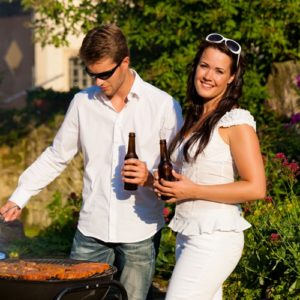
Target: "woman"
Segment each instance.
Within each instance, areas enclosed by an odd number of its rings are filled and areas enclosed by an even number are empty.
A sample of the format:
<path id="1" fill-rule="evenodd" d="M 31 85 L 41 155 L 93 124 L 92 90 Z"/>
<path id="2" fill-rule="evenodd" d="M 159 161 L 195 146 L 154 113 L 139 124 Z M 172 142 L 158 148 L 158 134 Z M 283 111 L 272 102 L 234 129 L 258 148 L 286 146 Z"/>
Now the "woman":
<path id="1" fill-rule="evenodd" d="M 187 299 L 212 300 L 222 299 L 222 284 L 235 268 L 241 256 L 244 243 L 243 231 L 251 226 L 247 221 L 243 219 L 239 203 L 265 197 L 265 173 L 258 140 L 255 130 L 255 122 L 250 113 L 246 110 L 239 108 L 238 101 L 242 92 L 244 65 L 244 60 L 241 54 L 241 47 L 236 41 L 228 39 L 216 33 L 207 36 L 200 46 L 192 64 L 188 79 L 187 96 L 189 107 L 183 127 L 170 145 L 170 150 L 174 157 L 177 152 L 177 159 L 182 160 L 182 170 L 181 174 L 172 171 L 176 181 L 155 180 L 154 187 L 157 194 L 172 197 L 167 202 L 176 204 L 175 215 L 169 226 L 177 233 L 176 248 L 176 263 L 168 289 L 166 300 L 179 300 Z"/>

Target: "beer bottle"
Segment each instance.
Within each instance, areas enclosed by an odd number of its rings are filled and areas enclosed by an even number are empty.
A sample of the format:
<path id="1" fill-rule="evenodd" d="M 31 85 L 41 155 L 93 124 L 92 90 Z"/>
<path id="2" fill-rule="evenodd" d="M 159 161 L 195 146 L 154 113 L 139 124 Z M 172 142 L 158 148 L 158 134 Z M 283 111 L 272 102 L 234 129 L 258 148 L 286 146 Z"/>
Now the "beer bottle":
<path id="1" fill-rule="evenodd" d="M 129 135 L 128 150 L 126 155 L 125 156 L 124 160 L 131 159 L 129 158 L 134 158 L 138 159 L 138 157 L 135 151 L 135 134 L 134 132 L 130 132 Z M 124 185 L 124 189 L 127 190 L 137 190 L 137 184 L 129 183 L 125 182 Z M 133 178 L 131 177 L 126 177 L 129 178 Z"/>
<path id="2" fill-rule="evenodd" d="M 162 177 L 162 179 L 170 181 L 174 181 L 175 179 L 173 175 L 172 174 L 173 167 L 169 157 L 169 153 L 168 153 L 166 141 L 165 139 L 161 139 L 160 142 L 160 155 L 161 157 L 160 162 L 158 166 L 158 173 L 160 180 Z M 161 194 L 161 198 L 162 200 L 166 200 L 170 199 L 170 197 L 162 195 Z"/>

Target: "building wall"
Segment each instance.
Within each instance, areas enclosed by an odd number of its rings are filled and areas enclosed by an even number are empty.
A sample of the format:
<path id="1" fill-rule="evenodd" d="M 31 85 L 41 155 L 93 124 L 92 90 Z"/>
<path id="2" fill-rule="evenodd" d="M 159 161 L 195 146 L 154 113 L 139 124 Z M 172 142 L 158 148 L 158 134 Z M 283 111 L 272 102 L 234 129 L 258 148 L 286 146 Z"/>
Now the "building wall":
<path id="1" fill-rule="evenodd" d="M 21 6 L 18 10 L 11 12 L 7 9 L 11 6 L 6 5 L 6 12 L 0 13 L 0 109 L 11 108 L 20 108 L 26 106 L 26 91 L 30 89 L 41 87 L 58 91 L 67 91 L 74 86 L 83 88 L 91 84 L 91 80 L 87 77 L 82 68 L 79 78 L 85 80 L 79 80 L 78 86 L 74 77 L 70 78 L 70 73 L 75 67 L 70 65 L 70 58 L 74 57 L 78 57 L 78 52 L 84 35 L 78 37 L 72 36 L 68 38 L 69 46 L 65 47 L 55 48 L 54 46 L 48 45 L 42 48 L 40 44 L 33 42 L 33 34 L 32 30 L 28 25 L 31 19 L 32 15 L 21 11 Z M 80 69 L 77 64 L 76 73 Z"/>
<path id="2" fill-rule="evenodd" d="M 33 86 L 33 78 L 32 73 L 34 62 L 34 47 L 32 41 L 32 30 L 25 25 L 30 19 L 31 15 L 16 15 L 18 16 L 0 17 L 0 108 L 7 108 L 24 105 L 25 91 Z"/>
<path id="3" fill-rule="evenodd" d="M 71 88 L 70 83 L 70 67 L 69 62 L 71 57 L 75 57 L 78 56 L 78 52 L 82 42 L 83 36 L 78 37 L 69 37 L 69 43 L 70 43 L 69 47 L 64 47 L 56 48 L 50 45 L 42 48 L 40 44 L 35 44 L 35 86 L 42 86 L 45 88 L 50 88 L 59 91 L 67 91 Z"/>

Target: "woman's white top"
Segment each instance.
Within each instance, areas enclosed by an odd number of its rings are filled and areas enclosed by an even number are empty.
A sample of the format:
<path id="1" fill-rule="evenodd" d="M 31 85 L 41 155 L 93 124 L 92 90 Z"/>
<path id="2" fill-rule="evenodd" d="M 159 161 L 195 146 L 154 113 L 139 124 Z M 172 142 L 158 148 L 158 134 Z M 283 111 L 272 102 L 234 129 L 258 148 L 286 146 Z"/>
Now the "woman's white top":
<path id="1" fill-rule="evenodd" d="M 216 125 L 213 131 L 208 144 L 202 153 L 200 153 L 194 162 L 188 163 L 183 160 L 182 169 L 182 174 L 189 178 L 194 182 L 203 185 L 227 184 L 235 181 L 237 174 L 234 162 L 231 153 L 229 145 L 225 143 L 219 134 L 219 127 L 228 127 L 245 124 L 252 126 L 256 131 L 256 122 L 248 110 L 239 109 L 233 109 L 225 114 Z M 176 203 L 176 207 L 175 214 L 169 225 L 173 231 L 181 233 L 185 235 L 196 235 L 204 233 L 212 233 L 215 231 L 231 231 L 240 232 L 252 226 L 243 218 L 241 209 L 239 205 L 222 203 L 196 199 Z M 190 150 L 191 155 L 197 150 L 197 142 Z M 182 149 L 182 145 L 179 150 L 179 155 L 183 158 Z"/>

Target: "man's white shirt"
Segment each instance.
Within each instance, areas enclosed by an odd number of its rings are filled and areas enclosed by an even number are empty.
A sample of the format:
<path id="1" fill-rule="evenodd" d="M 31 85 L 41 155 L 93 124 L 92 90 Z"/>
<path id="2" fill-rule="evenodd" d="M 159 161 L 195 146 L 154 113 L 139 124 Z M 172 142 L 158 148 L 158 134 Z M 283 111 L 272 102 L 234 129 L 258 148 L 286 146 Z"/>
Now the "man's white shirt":
<path id="1" fill-rule="evenodd" d="M 136 132 L 136 152 L 140 160 L 146 162 L 148 170 L 156 169 L 159 161 L 159 138 L 166 138 L 168 142 L 182 126 L 182 116 L 180 106 L 170 95 L 142 80 L 135 71 L 135 79 L 124 108 L 119 112 L 115 111 L 110 101 L 101 91 L 100 87 L 94 86 L 82 91 L 75 95 L 66 114 L 65 119 L 52 143 L 32 165 L 27 168 L 20 177 L 17 189 L 9 199 L 24 208 L 30 197 L 37 194 L 63 171 L 69 162 L 80 150 L 83 154 L 84 165 L 83 189 L 82 193 L 83 201 L 79 219 L 78 228 L 84 235 L 93 237 L 108 242 L 136 242 L 149 238 L 159 230 L 164 224 L 162 211 L 163 205 L 162 201 L 158 200 L 152 188 L 139 186 L 137 191 L 130 192 L 123 189 L 124 184 L 121 179 L 121 171 L 127 149 L 129 132 Z"/>

